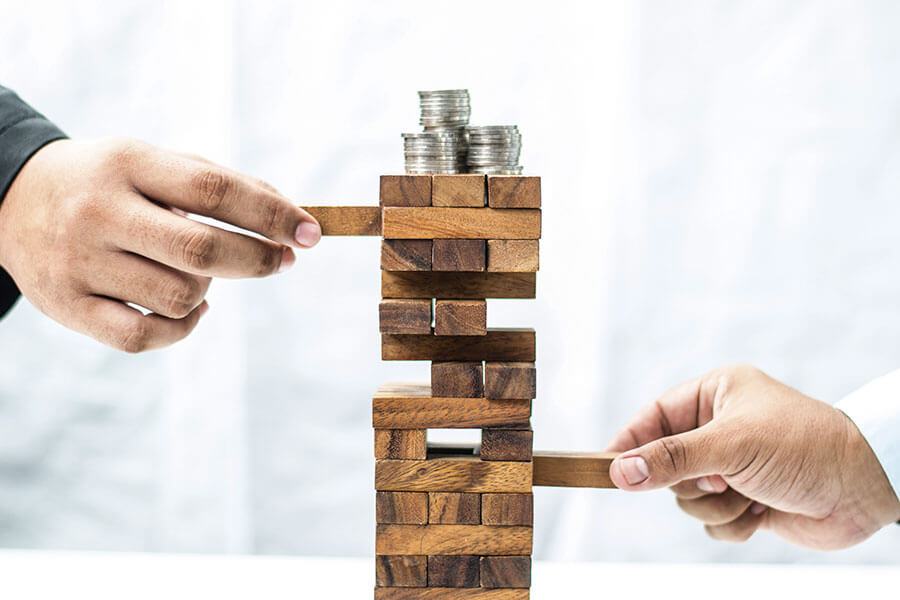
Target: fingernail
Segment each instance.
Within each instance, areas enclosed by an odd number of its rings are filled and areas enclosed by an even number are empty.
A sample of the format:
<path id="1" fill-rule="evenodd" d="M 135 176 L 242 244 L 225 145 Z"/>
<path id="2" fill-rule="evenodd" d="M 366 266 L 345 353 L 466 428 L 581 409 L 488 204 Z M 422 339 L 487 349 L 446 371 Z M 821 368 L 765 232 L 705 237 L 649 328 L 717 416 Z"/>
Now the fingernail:
<path id="1" fill-rule="evenodd" d="M 626 481 L 630 485 L 636 485 L 645 481 L 649 476 L 649 470 L 646 462 L 641 456 L 635 456 L 622 459 L 619 464 Z"/>
<path id="2" fill-rule="evenodd" d="M 298 244 L 305 247 L 311 247 L 317 244 L 321 237 L 321 229 L 318 223 L 307 221 L 303 221 L 298 226 L 295 233 L 295 238 Z"/>
<path id="3" fill-rule="evenodd" d="M 767 508 L 765 505 L 758 502 L 754 502 L 751 506 L 750 510 L 753 515 L 759 515 L 763 513 Z"/>
<path id="4" fill-rule="evenodd" d="M 281 273 L 287 270 L 294 265 L 296 259 L 295 255 L 291 249 L 287 247 L 285 247 L 283 252 L 282 259 L 277 272 Z"/>
<path id="5" fill-rule="evenodd" d="M 714 487 L 710 481 L 707 477 L 702 477 L 697 480 L 696 484 L 699 489 L 704 492 L 710 493 L 714 493 L 716 491 Z"/>

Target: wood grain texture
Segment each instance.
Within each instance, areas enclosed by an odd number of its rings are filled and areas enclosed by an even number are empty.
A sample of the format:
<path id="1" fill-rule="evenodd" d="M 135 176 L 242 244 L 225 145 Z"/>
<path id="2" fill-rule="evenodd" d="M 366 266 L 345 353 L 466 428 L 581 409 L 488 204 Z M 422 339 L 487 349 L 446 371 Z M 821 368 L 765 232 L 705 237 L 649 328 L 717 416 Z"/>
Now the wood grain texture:
<path id="1" fill-rule="evenodd" d="M 481 495 L 476 493 L 442 492 L 429 492 L 428 497 L 428 522 L 434 524 L 459 524 L 476 525 L 481 523 Z"/>
<path id="2" fill-rule="evenodd" d="M 471 555 L 439 556 L 429 556 L 427 562 L 427 578 L 429 587 L 475 588 L 480 586 L 480 557 Z"/>
<path id="3" fill-rule="evenodd" d="M 485 588 L 529 588 L 531 584 L 531 556 L 498 556 L 496 557 L 482 557 L 480 561 L 481 586 Z"/>
<path id="4" fill-rule="evenodd" d="M 484 272 L 486 268 L 487 257 L 485 240 L 461 239 L 435 239 L 433 243 L 433 258 L 432 267 L 433 271 L 457 272 Z"/>
<path id="5" fill-rule="evenodd" d="M 431 240 L 383 240 L 381 250 L 381 269 L 387 271 L 431 271 L 432 263 L 433 244 Z"/>
<path id="6" fill-rule="evenodd" d="M 533 433 L 531 429 L 486 428 L 482 430 L 482 436 L 480 456 L 482 460 L 493 461 L 532 461 Z M 520 403 L 525 401 L 516 400 Z"/>
<path id="7" fill-rule="evenodd" d="M 382 175 L 380 179 L 380 206 L 389 206 L 423 207 L 431 205 L 432 187 L 432 175 Z"/>
<path id="8" fill-rule="evenodd" d="M 539 270 L 539 240 L 488 240 L 486 245 L 487 263 L 487 272 L 535 272 Z"/>
<path id="9" fill-rule="evenodd" d="M 485 397 L 496 398 L 534 399 L 536 395 L 536 369 L 533 362 L 486 362 L 485 367 Z"/>
<path id="10" fill-rule="evenodd" d="M 444 555 L 476 555 L 483 556 L 526 555 L 531 554 L 533 531 L 532 527 L 469 525 L 396 525 L 382 524 L 376 526 L 376 555 L 407 555 L 411 554 Z"/>
<path id="11" fill-rule="evenodd" d="M 431 393 L 438 397 L 451 398 L 479 398 L 484 397 L 484 389 L 483 366 L 482 362 L 431 362 Z"/>
<path id="12" fill-rule="evenodd" d="M 376 495 L 376 523 L 405 524 L 425 524 L 429 522 L 429 494 L 422 492 L 390 492 L 378 491 Z"/>
<path id="13" fill-rule="evenodd" d="M 533 495 L 529 493 L 489 493 L 482 495 L 482 523 L 486 525 L 510 525 L 533 526 Z"/>
<path id="14" fill-rule="evenodd" d="M 382 211 L 381 207 L 356 206 L 315 206 L 311 207 L 301 207 L 315 218 L 320 224 L 322 231 L 322 235 L 331 236 L 377 236 L 382 235 Z"/>
<path id="15" fill-rule="evenodd" d="M 486 202 L 486 180 L 484 175 L 470 174 L 434 174 L 432 181 L 432 206 L 441 207 L 484 207 Z"/>
<path id="16" fill-rule="evenodd" d="M 495 462 L 483 461 L 475 457 L 445 457 L 420 461 L 398 460 L 377 460 L 375 467 L 375 489 L 381 491 L 407 491 L 464 492 L 476 493 L 491 492 L 530 492 L 533 475 L 531 462 Z"/>
<path id="17" fill-rule="evenodd" d="M 416 430 L 410 429 L 374 429 L 374 453 L 376 459 L 423 460 L 427 457 L 427 433 L 425 429 Z"/>
<path id="18" fill-rule="evenodd" d="M 536 278 L 535 273 L 481 273 L 459 272 L 394 272 L 382 271 L 382 297 L 387 298 L 445 298 L 468 299 L 503 298 L 535 298 Z"/>
<path id="19" fill-rule="evenodd" d="M 385 239 L 539 239 L 541 235 L 541 214 L 539 209 L 454 208 L 436 207 L 384 207 L 381 223 Z"/>
<path id="20" fill-rule="evenodd" d="M 494 426 L 521 426 L 528 423 L 531 413 L 531 402 L 519 400 L 498 400 L 481 398 L 391 397 L 375 398 L 373 400 L 373 426 L 382 429 L 445 429 L 476 428 Z"/>
<path id="21" fill-rule="evenodd" d="M 471 361 L 475 360 L 525 362 L 533 362 L 535 358 L 535 334 L 533 329 L 500 329 L 488 328 L 486 336 L 438 336 L 382 334 L 382 360 Z"/>
<path id="22" fill-rule="evenodd" d="M 435 323 L 434 334 L 440 336 L 483 336 L 487 334 L 487 306 L 485 300 L 436 300 L 434 308 Z"/>
<path id="23" fill-rule="evenodd" d="M 535 452 L 533 458 L 535 486 L 610 488 L 615 488 L 609 476 L 609 466 L 618 453 Z"/>
<path id="24" fill-rule="evenodd" d="M 376 586 L 415 587 L 423 587 L 427 585 L 427 556 L 422 555 L 414 556 L 376 556 Z"/>
<path id="25" fill-rule="evenodd" d="M 489 176 L 487 180 L 488 192 L 488 206 L 495 208 L 514 208 L 518 209 L 541 208 L 541 184 L 540 177 L 532 176 Z"/>
<path id="26" fill-rule="evenodd" d="M 499 589 L 465 588 L 401 588 L 375 588 L 374 600 L 529 600 L 530 596 L 529 589 Z"/>
<path id="27" fill-rule="evenodd" d="M 430 299 L 388 299 L 380 301 L 379 310 L 379 328 L 382 333 L 393 334 L 405 334 L 428 335 L 432 333 L 432 303 Z"/>

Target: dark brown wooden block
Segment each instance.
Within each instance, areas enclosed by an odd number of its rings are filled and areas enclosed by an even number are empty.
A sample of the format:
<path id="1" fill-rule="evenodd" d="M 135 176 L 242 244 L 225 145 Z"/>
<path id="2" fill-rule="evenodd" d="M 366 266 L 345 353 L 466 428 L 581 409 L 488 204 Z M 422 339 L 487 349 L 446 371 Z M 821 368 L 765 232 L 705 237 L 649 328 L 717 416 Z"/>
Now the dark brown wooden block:
<path id="1" fill-rule="evenodd" d="M 375 236 L 382 235 L 382 211 L 381 207 L 355 206 L 314 206 L 316 207 L 301 207 L 310 214 L 319 222 L 323 235 L 336 236 Z"/>
<path id="2" fill-rule="evenodd" d="M 541 213 L 539 209 L 458 208 L 435 207 L 384 207 L 382 218 L 382 226 L 383 234 L 386 239 L 539 239 L 541 234 Z"/>
<path id="3" fill-rule="evenodd" d="M 487 493 L 482 495 L 482 523 L 486 525 L 510 525 L 533 526 L 533 495 L 529 493 Z"/>
<path id="4" fill-rule="evenodd" d="M 376 526 L 376 555 L 407 555 L 411 554 L 446 555 L 508 556 L 529 555 L 532 551 L 533 531 L 532 527 L 469 525 L 402 525 L 380 524 Z"/>
<path id="5" fill-rule="evenodd" d="M 381 491 L 403 491 L 468 492 L 473 493 L 496 492 L 531 492 L 532 466 L 530 462 L 483 461 L 475 457 L 447 457 L 429 459 L 422 461 L 398 460 L 377 460 L 375 467 L 375 489 Z"/>
<path id="6" fill-rule="evenodd" d="M 480 456 L 482 460 L 495 461 L 532 461 L 533 435 L 532 429 L 487 428 L 482 430 L 482 439 Z"/>
<path id="7" fill-rule="evenodd" d="M 422 555 L 404 556 L 376 556 L 376 586 L 406 587 L 410 588 L 423 587 L 427 586 L 427 557 Z"/>
<path id="8" fill-rule="evenodd" d="M 540 177 L 530 176 L 488 176 L 488 206 L 495 208 L 514 208 L 518 209 L 541 208 L 541 186 Z"/>
<path id="9" fill-rule="evenodd" d="M 428 512 L 429 523 L 438 524 L 461 524 L 476 525 L 481 523 L 481 495 L 476 493 L 438 492 L 432 492 L 427 494 L 429 499 Z"/>
<path id="10" fill-rule="evenodd" d="M 529 362 L 535 361 L 535 335 L 533 329 L 515 329 L 489 328 L 485 336 L 435 336 L 382 334 L 382 360 L 391 360 L 469 361 L 474 360 Z"/>
<path id="11" fill-rule="evenodd" d="M 433 362 L 431 366 L 431 392 L 435 397 L 454 398 L 477 398 L 484 397 L 484 389 L 483 366 L 482 362 Z"/>
<path id="12" fill-rule="evenodd" d="M 472 588 L 480 586 L 480 557 L 471 555 L 461 556 L 437 556 L 429 556 L 427 561 L 428 587 L 443 587 Z"/>
<path id="13" fill-rule="evenodd" d="M 432 193 L 432 175 L 382 175 L 380 179 L 380 206 L 389 206 L 422 207 L 430 206 Z"/>
<path id="14" fill-rule="evenodd" d="M 467 272 L 483 272 L 486 268 L 486 240 L 459 239 L 435 239 L 433 243 L 433 258 L 432 267 L 434 271 Z"/>
<path id="15" fill-rule="evenodd" d="M 529 589 L 496 589 L 474 588 L 439 588 L 435 587 L 423 588 L 394 588 L 387 587 L 383 588 L 375 588 L 374 600 L 529 600 L 530 593 Z"/>
<path id="16" fill-rule="evenodd" d="M 434 309 L 435 317 L 435 323 L 434 334 L 440 336 L 482 336 L 487 334 L 486 300 L 436 300 Z"/>
<path id="17" fill-rule="evenodd" d="M 481 586 L 485 588 L 529 588 L 531 584 L 531 556 L 499 556 L 497 557 L 482 557 L 480 566 L 481 576 Z"/>
<path id="18" fill-rule="evenodd" d="M 609 476 L 609 469 L 612 462 L 619 453 L 602 452 L 598 453 L 562 452 L 536 452 L 533 457 L 534 471 L 534 485 L 539 486 L 574 487 L 611 488 L 615 487 Z"/>
<path id="19" fill-rule="evenodd" d="M 381 251 L 381 269 L 387 271 L 430 271 L 432 266 L 432 257 L 433 245 L 431 240 L 383 240 Z"/>
<path id="20" fill-rule="evenodd" d="M 391 396 L 377 397 L 373 398 L 373 426 L 382 429 L 444 429 L 477 428 L 493 426 L 526 426 L 531 416 L 531 401 L 476 398 L 451 398 Z"/>
<path id="21" fill-rule="evenodd" d="M 429 517 L 429 494 L 421 492 L 392 492 L 378 491 L 376 495 L 376 523 L 408 524 L 427 524 Z"/>
<path id="22" fill-rule="evenodd" d="M 536 369 L 533 362 L 486 362 L 485 367 L 485 397 L 496 398 L 534 399 L 536 395 Z"/>
<path id="23" fill-rule="evenodd" d="M 487 240 L 487 271 L 492 272 L 536 272 L 539 268 L 539 240 Z"/>
<path id="24" fill-rule="evenodd" d="M 468 299 L 501 298 L 534 298 L 536 278 L 535 273 L 485 273 L 463 272 L 394 272 L 382 271 L 382 297 L 387 298 L 445 298 Z"/>
<path id="25" fill-rule="evenodd" d="M 470 174 L 434 174 L 432 182 L 432 206 L 443 207 L 484 207 L 486 199 L 486 184 L 484 175 Z"/>
<path id="26" fill-rule="evenodd" d="M 425 460 L 427 453 L 427 433 L 425 429 L 416 430 L 412 429 L 376 429 L 374 433 L 375 459 L 382 459 Z"/>
<path id="27" fill-rule="evenodd" d="M 432 333 L 431 325 L 432 319 L 432 303 L 430 299 L 389 299 L 381 301 L 379 308 L 380 332 L 390 334 L 411 334 L 426 335 Z"/>

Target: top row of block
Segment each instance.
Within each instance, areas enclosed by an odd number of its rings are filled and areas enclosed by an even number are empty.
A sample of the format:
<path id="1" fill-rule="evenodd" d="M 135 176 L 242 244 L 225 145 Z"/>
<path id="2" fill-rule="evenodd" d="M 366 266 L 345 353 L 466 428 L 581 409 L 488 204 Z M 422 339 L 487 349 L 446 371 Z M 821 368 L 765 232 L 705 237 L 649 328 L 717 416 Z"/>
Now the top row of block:
<path id="1" fill-rule="evenodd" d="M 463 174 L 455 175 L 437 174 L 433 175 L 382 175 L 380 182 L 380 206 L 421 207 L 425 206 L 446 207 L 538 208 L 541 206 L 541 191 L 540 176 L 520 176 Z"/>

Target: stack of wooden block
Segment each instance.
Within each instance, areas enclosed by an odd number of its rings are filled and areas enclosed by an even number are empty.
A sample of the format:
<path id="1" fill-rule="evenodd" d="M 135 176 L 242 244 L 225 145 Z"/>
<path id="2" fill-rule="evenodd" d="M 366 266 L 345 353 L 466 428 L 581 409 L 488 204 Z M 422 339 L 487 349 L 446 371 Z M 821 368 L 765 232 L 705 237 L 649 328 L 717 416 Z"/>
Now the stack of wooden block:
<path id="1" fill-rule="evenodd" d="M 529 598 L 533 526 L 531 405 L 535 395 L 535 334 L 533 329 L 496 329 L 487 327 L 487 298 L 534 298 L 541 223 L 539 177 L 460 175 L 406 175 L 381 178 L 382 294 L 380 321 L 383 360 L 431 361 L 431 384 L 385 384 L 373 398 L 376 468 L 376 600 L 485 598 L 499 600 L 516 600 Z M 427 429 L 481 429 L 481 446 L 467 447 L 427 444 Z"/>

